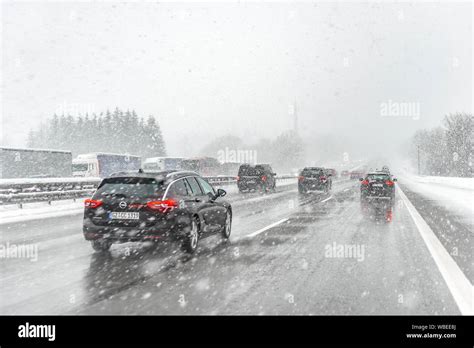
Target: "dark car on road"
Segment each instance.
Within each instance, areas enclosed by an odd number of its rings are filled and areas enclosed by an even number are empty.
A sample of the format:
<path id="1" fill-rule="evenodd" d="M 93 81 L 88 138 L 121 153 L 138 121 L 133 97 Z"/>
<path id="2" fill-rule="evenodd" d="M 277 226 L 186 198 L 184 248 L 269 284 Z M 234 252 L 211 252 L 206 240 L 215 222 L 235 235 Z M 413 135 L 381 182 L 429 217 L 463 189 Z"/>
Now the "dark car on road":
<path id="1" fill-rule="evenodd" d="M 300 173 L 298 179 L 298 192 L 301 194 L 307 193 L 311 191 L 321 191 L 328 192 L 332 187 L 332 175 L 327 169 L 320 167 L 305 167 Z"/>
<path id="2" fill-rule="evenodd" d="M 254 190 L 259 190 L 263 192 L 266 192 L 270 190 L 275 190 L 276 186 L 276 174 L 272 168 L 269 164 L 258 164 L 254 165 L 246 164 L 242 164 L 239 168 L 237 179 L 237 183 L 239 192 Z"/>
<path id="3" fill-rule="evenodd" d="M 393 202 L 395 195 L 395 183 L 397 179 L 392 177 L 390 174 L 382 171 L 368 173 L 364 178 L 360 178 L 361 184 L 360 188 L 361 192 L 361 200 L 367 201 L 370 200 L 389 200 Z"/>
<path id="4" fill-rule="evenodd" d="M 192 253 L 196 250 L 199 239 L 215 233 L 221 233 L 224 239 L 228 239 L 231 233 L 232 209 L 229 203 L 218 199 L 227 193 L 221 189 L 217 190 L 203 178 L 195 172 L 182 171 L 167 171 L 151 173 L 141 171 L 133 173 L 118 173 L 102 180 L 92 198 L 85 200 L 85 207 L 83 227 L 83 232 L 85 239 L 92 242 L 92 247 L 98 251 L 107 251 L 113 243 L 136 241 L 153 241 L 158 243 L 179 242 L 185 251 Z"/>

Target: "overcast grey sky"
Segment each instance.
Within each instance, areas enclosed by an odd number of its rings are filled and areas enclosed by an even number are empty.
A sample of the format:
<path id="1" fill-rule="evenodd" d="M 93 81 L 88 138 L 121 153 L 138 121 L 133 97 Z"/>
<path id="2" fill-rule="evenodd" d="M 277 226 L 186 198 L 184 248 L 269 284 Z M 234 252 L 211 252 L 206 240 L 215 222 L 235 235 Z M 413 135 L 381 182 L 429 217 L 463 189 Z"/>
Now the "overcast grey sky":
<path id="1" fill-rule="evenodd" d="M 393 143 L 418 128 L 437 126 L 445 113 L 459 111 L 472 112 L 472 3 L 383 3 L 379 2 L 319 3 L 248 3 L 204 4 L 188 3 L 38 2 L 9 2 L 2 4 L 2 144 L 24 146 L 28 130 L 57 111 L 99 112 L 116 107 L 134 109 L 141 115 L 153 114 L 159 120 L 171 155 L 185 155 L 209 141 L 209 136 L 230 133 L 251 139 L 261 136 L 274 136 L 293 126 L 288 107 L 296 100 L 301 134 L 307 137 L 313 134 L 331 133 L 341 137 L 356 136 L 365 144 L 380 142 Z M 419 108 L 419 115 L 383 116 L 381 110 L 385 104 L 412 103 Z"/>

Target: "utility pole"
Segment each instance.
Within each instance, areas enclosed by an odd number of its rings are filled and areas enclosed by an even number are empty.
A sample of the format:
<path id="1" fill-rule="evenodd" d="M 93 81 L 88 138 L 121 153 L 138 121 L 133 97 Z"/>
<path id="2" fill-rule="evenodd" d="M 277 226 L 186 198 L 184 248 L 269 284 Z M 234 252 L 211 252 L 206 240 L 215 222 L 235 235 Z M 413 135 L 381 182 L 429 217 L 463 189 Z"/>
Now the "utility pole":
<path id="1" fill-rule="evenodd" d="M 418 175 L 420 175 L 420 145 L 417 145 L 417 154 L 418 170 Z"/>

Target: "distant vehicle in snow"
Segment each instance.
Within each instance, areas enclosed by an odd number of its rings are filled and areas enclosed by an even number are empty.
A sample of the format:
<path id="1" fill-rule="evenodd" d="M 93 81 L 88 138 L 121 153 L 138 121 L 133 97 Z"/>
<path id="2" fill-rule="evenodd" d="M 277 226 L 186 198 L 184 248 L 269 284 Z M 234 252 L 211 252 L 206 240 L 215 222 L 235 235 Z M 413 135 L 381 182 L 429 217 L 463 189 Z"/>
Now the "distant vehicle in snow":
<path id="1" fill-rule="evenodd" d="M 73 174 L 71 168 L 72 156 L 71 151 L 25 148 L 20 148 L 0 147 L 0 178 L 37 178 L 60 177 L 69 177 Z"/>
<path id="2" fill-rule="evenodd" d="M 336 170 L 331 168 L 327 169 L 326 168 L 327 173 L 331 175 L 333 177 L 331 178 L 336 178 L 338 174 Z"/>
<path id="3" fill-rule="evenodd" d="M 72 166 L 73 176 L 86 177 L 106 177 L 116 172 L 135 170 L 141 169 L 141 157 L 125 154 L 97 153 L 90 153 L 88 154 L 81 154 L 77 156 L 77 158 L 72 161 Z"/>
<path id="4" fill-rule="evenodd" d="M 381 171 L 386 173 L 389 174 L 390 174 L 390 170 L 389 167 L 385 165 L 385 166 L 382 167 Z"/>
<path id="5" fill-rule="evenodd" d="M 360 191 L 361 189 L 361 200 L 380 199 L 386 199 L 392 202 L 394 201 L 395 193 L 395 183 L 397 179 L 392 177 L 391 175 L 385 172 L 381 171 L 377 171 L 366 174 L 365 178 L 360 178 L 361 184 Z"/>
<path id="6" fill-rule="evenodd" d="M 254 165 L 248 164 L 242 164 L 239 169 L 237 179 L 237 183 L 239 192 L 254 190 L 259 190 L 263 192 L 267 192 L 269 190 L 275 190 L 276 186 L 276 180 L 275 178 L 276 174 L 272 168 L 269 164 L 258 164 Z"/>
<path id="7" fill-rule="evenodd" d="M 300 173 L 298 179 L 298 193 L 303 194 L 313 191 L 321 191 L 328 192 L 332 187 L 332 175 L 331 170 L 326 169 L 321 167 L 305 167 Z"/>
<path id="8" fill-rule="evenodd" d="M 143 164 L 143 169 L 146 171 L 154 171 L 175 170 L 182 170 L 182 163 L 185 158 L 179 157 L 153 157 L 151 158 L 146 158 Z"/>
<path id="9" fill-rule="evenodd" d="M 216 176 L 221 174 L 221 165 L 217 159 L 212 157 L 198 157 L 194 158 L 184 159 L 182 163 L 182 170 L 194 171 L 203 176 Z"/>
<path id="10" fill-rule="evenodd" d="M 366 172 L 362 170 L 351 170 L 349 174 L 350 179 L 359 179 L 361 177 L 365 176 L 365 174 Z"/>

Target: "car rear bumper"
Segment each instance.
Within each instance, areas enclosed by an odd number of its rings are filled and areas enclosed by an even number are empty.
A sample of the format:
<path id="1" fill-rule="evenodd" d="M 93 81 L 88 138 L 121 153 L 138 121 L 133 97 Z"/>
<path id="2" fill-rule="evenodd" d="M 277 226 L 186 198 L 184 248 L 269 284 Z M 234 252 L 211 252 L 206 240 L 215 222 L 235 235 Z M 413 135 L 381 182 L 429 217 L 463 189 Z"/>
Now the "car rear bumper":
<path id="1" fill-rule="evenodd" d="M 302 190 L 308 191 L 315 190 L 321 190 L 325 188 L 325 187 L 329 185 L 329 182 L 315 182 L 313 183 L 299 183 L 299 189 Z"/>
<path id="2" fill-rule="evenodd" d="M 255 189 L 259 187 L 264 184 L 264 183 L 260 181 L 250 182 L 243 181 L 239 181 L 238 184 L 238 188 L 242 190 L 243 189 Z"/>
<path id="3" fill-rule="evenodd" d="M 368 195 L 363 198 L 366 198 L 368 200 L 390 200 L 394 197 L 390 196 L 372 196 Z"/>
<path id="4" fill-rule="evenodd" d="M 144 227 L 103 226 L 95 225 L 89 218 L 85 218 L 83 225 L 83 234 L 85 239 L 88 240 L 108 239 L 114 241 L 126 242 L 129 241 L 154 241 L 177 240 L 184 236 L 185 229 L 180 229 L 172 225 L 167 225 Z"/>

